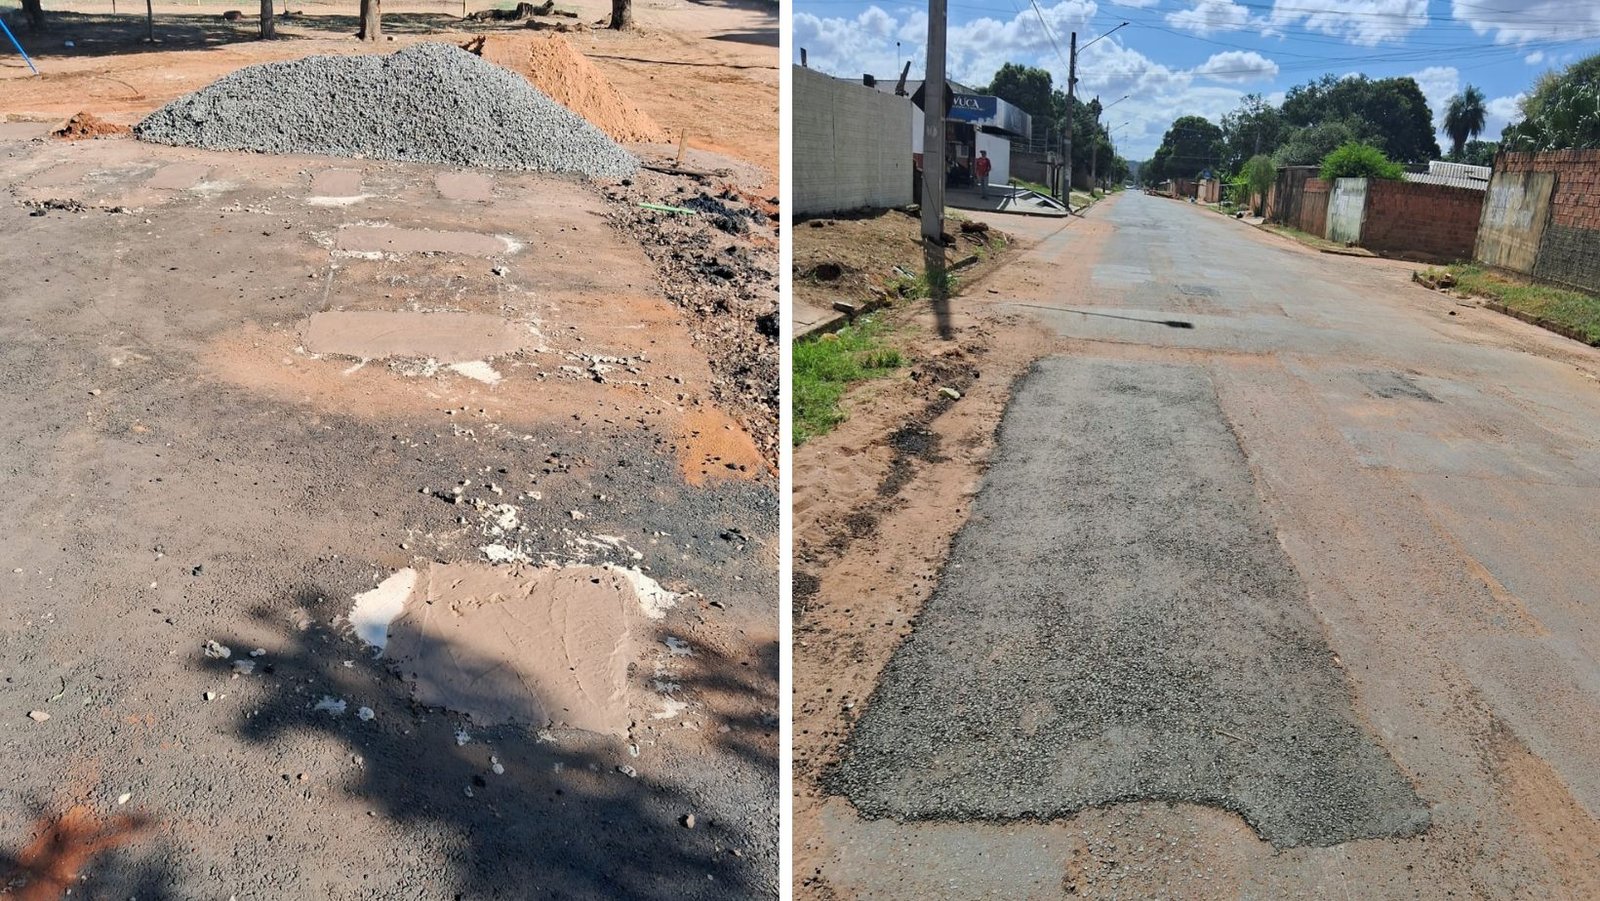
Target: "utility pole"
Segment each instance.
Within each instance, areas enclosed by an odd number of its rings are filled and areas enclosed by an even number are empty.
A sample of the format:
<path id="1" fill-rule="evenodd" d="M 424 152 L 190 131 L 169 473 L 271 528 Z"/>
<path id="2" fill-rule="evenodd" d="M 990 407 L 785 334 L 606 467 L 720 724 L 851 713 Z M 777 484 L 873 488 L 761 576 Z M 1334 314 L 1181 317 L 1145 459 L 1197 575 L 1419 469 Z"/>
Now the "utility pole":
<path id="1" fill-rule="evenodd" d="M 1100 110 L 1098 95 L 1094 99 L 1095 114 L 1094 125 L 1090 137 L 1091 171 L 1091 198 L 1093 198 L 1095 188 L 1097 184 L 1097 168 L 1099 127 L 1098 122 Z"/>
<path id="2" fill-rule="evenodd" d="M 943 263 L 943 204 L 945 180 L 944 146 L 945 142 L 944 101 L 946 83 L 946 0 L 930 0 L 928 11 L 927 61 L 923 93 L 923 184 L 921 210 L 921 221 L 926 260 L 931 262 L 937 259 L 941 271 Z"/>
<path id="3" fill-rule="evenodd" d="M 1076 76 L 1077 46 L 1077 36 L 1075 30 L 1070 37 L 1069 64 L 1066 119 L 1064 137 L 1064 154 L 1065 182 L 1062 198 L 1068 212 L 1071 213 L 1072 167 L 1073 117 Z"/>

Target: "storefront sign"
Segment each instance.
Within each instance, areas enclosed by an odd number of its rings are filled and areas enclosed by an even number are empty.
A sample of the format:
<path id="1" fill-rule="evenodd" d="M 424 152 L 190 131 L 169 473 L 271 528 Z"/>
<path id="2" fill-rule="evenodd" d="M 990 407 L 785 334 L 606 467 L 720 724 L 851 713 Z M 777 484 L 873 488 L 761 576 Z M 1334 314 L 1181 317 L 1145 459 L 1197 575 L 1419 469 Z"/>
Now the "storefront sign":
<path id="1" fill-rule="evenodd" d="M 953 97 L 949 118 L 961 121 L 976 122 L 991 120 L 997 116 L 998 100 L 995 96 L 987 96 L 956 93 Z"/>

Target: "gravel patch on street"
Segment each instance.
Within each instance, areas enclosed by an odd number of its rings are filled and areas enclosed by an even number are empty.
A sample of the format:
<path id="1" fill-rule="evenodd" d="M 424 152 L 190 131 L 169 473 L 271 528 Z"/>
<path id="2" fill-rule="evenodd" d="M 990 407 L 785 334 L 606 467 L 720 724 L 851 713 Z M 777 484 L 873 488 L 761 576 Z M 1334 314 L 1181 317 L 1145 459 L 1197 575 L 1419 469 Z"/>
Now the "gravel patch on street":
<path id="1" fill-rule="evenodd" d="M 1140 800 L 1193 802 L 1234 811 L 1276 847 L 1327 846 L 1355 839 L 1413 835 L 1428 827 L 1430 815 L 1401 770 L 1355 716 L 1349 688 L 1255 491 L 1250 469 L 1200 367 L 1051 358 L 1023 380 L 1002 424 L 995 462 L 932 598 L 890 665 L 826 782 L 868 817 L 908 820 L 1050 820 L 1093 807 Z"/>
<path id="2" fill-rule="evenodd" d="M 246 67 L 159 109 L 134 127 L 135 135 L 146 141 L 219 150 L 288 154 L 306 153 L 577 174 L 600 178 L 622 177 L 636 172 L 639 162 L 596 127 L 546 96 L 521 76 L 447 43 L 422 43 L 386 56 L 310 56 L 299 60 Z"/>

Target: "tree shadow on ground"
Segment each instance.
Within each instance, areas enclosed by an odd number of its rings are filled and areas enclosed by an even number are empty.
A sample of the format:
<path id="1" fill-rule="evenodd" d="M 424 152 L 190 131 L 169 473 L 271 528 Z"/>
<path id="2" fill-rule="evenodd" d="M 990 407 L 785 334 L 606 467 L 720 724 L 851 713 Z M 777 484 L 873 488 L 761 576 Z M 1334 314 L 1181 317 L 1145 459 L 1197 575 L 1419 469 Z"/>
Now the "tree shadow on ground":
<path id="1" fill-rule="evenodd" d="M 455 897 L 579 898 L 754 897 L 769 894 L 777 874 L 760 872 L 766 861 L 776 862 L 759 830 L 710 812 L 720 806 L 680 771 L 686 762 L 648 749 L 634 758 L 626 740 L 577 731 L 519 725 L 478 727 L 451 712 L 421 707 L 411 699 L 407 685 L 357 641 L 317 624 L 287 632 L 281 648 L 259 659 L 260 699 L 239 717 L 237 734 L 250 744 L 272 744 L 310 737 L 334 740 L 361 762 L 357 773 L 337 791 L 402 829 L 410 856 L 441 860 L 440 884 L 453 886 Z M 713 754 L 703 756 L 716 782 L 722 774 L 716 760 L 743 759 L 733 770 L 775 770 L 774 749 L 753 736 L 776 730 L 751 712 L 712 720 L 730 728 L 707 731 Z M 739 664 L 715 660 L 695 670 L 708 674 L 681 679 L 682 692 L 751 692 L 761 683 L 761 676 L 743 677 Z M 292 604 L 315 613 L 318 624 L 330 621 L 326 590 L 309 584 L 294 594 Z M 745 796 L 724 809 L 776 807 L 777 800 L 745 782 Z M 261 608 L 252 614 L 258 623 L 283 624 L 283 611 Z M 344 700 L 348 705 L 339 716 L 316 707 L 325 698 Z M 472 650 L 454 645 L 447 652 L 471 666 Z M 776 666 L 776 646 L 762 650 L 760 667 Z M 200 659 L 199 666 L 226 671 L 233 661 Z M 365 885 L 376 889 L 383 874 L 374 871 Z M 686 826 L 684 816 L 698 811 L 694 829 Z M 249 650 L 234 644 L 236 662 Z M 372 710 L 370 720 L 357 715 L 362 706 Z"/>
<path id="2" fill-rule="evenodd" d="M 778 47 L 779 43 L 778 33 L 774 30 L 727 32 L 713 36 L 711 39 L 717 41 L 743 43 L 762 46 Z"/>
<path id="3" fill-rule="evenodd" d="M 141 8 L 138 14 L 90 14 L 67 12 L 47 12 L 45 31 L 37 32 L 13 26 L 25 49 L 36 59 L 45 61 L 61 58 L 124 55 L 181 50 L 210 50 L 259 41 L 259 23 L 255 4 L 242 4 L 243 17 L 231 23 L 218 14 L 162 14 L 154 17 L 155 43 L 147 41 L 149 27 Z M 438 35 L 444 40 L 458 33 L 519 32 L 527 30 L 522 23 L 467 20 L 447 13 L 393 13 L 384 15 L 381 26 L 385 35 L 408 36 Z M 354 41 L 360 26 L 358 14 L 309 15 L 297 12 L 277 16 L 277 42 L 291 43 L 302 40 L 346 37 Z"/>

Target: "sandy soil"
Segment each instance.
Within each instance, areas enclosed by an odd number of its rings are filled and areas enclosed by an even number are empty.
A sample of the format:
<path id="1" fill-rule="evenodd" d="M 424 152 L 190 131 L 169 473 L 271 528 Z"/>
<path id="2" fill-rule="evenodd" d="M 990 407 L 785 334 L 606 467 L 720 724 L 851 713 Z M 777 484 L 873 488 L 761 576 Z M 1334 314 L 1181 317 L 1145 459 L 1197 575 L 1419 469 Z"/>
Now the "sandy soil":
<path id="1" fill-rule="evenodd" d="M 3 328 L 5 483 L 19 524 L 0 537 L 7 582 L 0 594 L 0 671 L 14 700 L 0 720 L 13 786 L 0 805 L 0 872 L 23 897 L 228 897 L 525 897 L 768 896 L 776 893 L 776 477 L 744 418 L 755 407 L 723 404 L 722 376 L 697 339 L 698 315 L 668 296 L 654 261 L 616 221 L 618 204 L 602 187 L 543 176 L 309 157 L 248 157 L 145 145 L 130 139 L 41 140 L 46 127 L 82 109 L 122 122 L 240 65 L 314 52 L 367 52 L 332 26 L 269 44 L 205 38 L 205 29 L 158 18 L 173 40 L 158 50 L 79 39 L 79 54 L 43 53 L 40 81 L 3 69 L 0 108 L 18 123 L 0 124 L 0 229 L 16 302 Z M 552 724 L 487 724 L 429 700 L 368 649 L 348 621 L 353 599 L 406 567 L 487 565 L 491 545 L 522 570 L 579 563 L 638 569 L 681 597 L 660 619 L 632 614 L 620 639 L 572 627 L 563 651 L 619 647 L 628 717 L 622 736 L 568 728 L 553 690 L 517 708 L 548 710 Z M 639 34 L 592 36 L 630 46 L 691 25 L 685 46 L 703 46 L 756 13 L 685 5 L 643 11 Z M 477 673 L 505 652 L 437 629 L 407 653 Z M 397 314 L 364 331 L 335 330 L 322 354 L 306 347 L 307 328 L 318 313 Z M 473 328 L 414 335 L 416 317 L 465 316 Z M 398 41 L 416 40 L 427 22 L 394 15 Z M 745 186 L 744 162 L 716 157 Z M 659 66 L 663 82 L 700 71 Z M 457 706 L 503 710 L 481 695 Z M 719 189 L 689 177 L 685 190 Z"/>
<path id="2" fill-rule="evenodd" d="M 0 115 L 14 119 L 63 120 L 84 109 L 111 121 L 131 124 L 153 109 L 245 65 L 325 53 L 385 53 L 420 39 L 460 43 L 487 33 L 522 39 L 529 30 L 521 24 L 462 20 L 462 13 L 492 8 L 495 4 L 393 3 L 384 5 L 387 41 L 368 45 L 352 39 L 357 23 L 349 5 L 317 2 L 293 5 L 299 15 L 278 21 L 280 41 L 255 41 L 256 23 L 249 5 L 209 0 L 201 5 L 156 3 L 158 46 L 144 45 L 143 7 L 123 2 L 113 18 L 110 3 L 74 3 L 70 13 L 53 16 L 47 36 L 20 35 L 44 75 L 35 78 L 13 53 L 0 58 L 0 80 L 5 86 Z M 672 141 L 749 161 L 769 174 L 768 191 L 776 189 L 778 88 L 776 6 L 756 0 L 710 3 L 668 0 L 636 5 L 636 29 L 620 34 L 604 27 L 610 3 L 581 0 L 560 5 L 579 14 L 573 21 L 592 27 L 563 35 L 569 44 L 589 58 L 619 91 L 667 131 Z M 247 16 L 236 23 L 222 20 L 222 12 L 242 8 Z"/>
<path id="3" fill-rule="evenodd" d="M 1043 241 L 955 308 L 969 317 L 957 344 L 990 343 L 981 378 L 920 433 L 900 430 L 925 418 L 929 397 L 902 383 L 871 383 L 858 394 L 848 423 L 796 452 L 796 827 L 797 898 L 1289 897 L 1591 897 L 1600 832 L 1589 712 L 1599 707 L 1583 587 L 1590 564 L 1564 551 L 1594 531 L 1575 499 L 1592 490 L 1595 394 L 1600 365 L 1592 350 L 1479 308 L 1410 286 L 1406 264 L 1330 257 L 1197 211 L 1124 196 Z M 940 578 L 951 538 L 966 520 L 1015 371 L 1046 353 L 1143 365 L 1204 365 L 1285 550 L 1300 575 L 1335 661 L 1349 680 L 1358 717 L 1401 766 L 1431 809 L 1432 826 L 1420 836 L 1277 852 L 1236 815 L 1209 807 L 1154 801 L 1121 803 L 1047 821 L 915 823 L 867 819 L 817 784 L 877 687 L 880 675 Z M 984 321 L 1008 313 L 1030 317 L 1006 327 Z"/>

